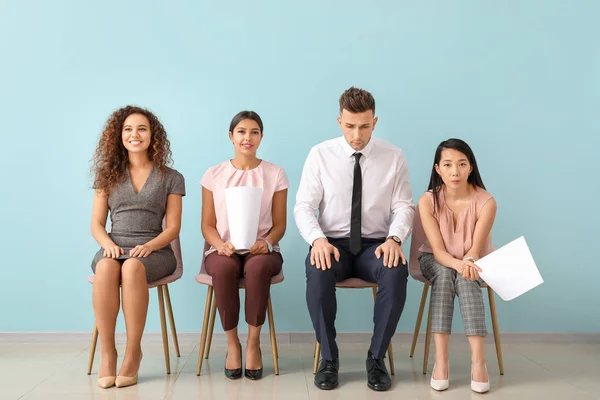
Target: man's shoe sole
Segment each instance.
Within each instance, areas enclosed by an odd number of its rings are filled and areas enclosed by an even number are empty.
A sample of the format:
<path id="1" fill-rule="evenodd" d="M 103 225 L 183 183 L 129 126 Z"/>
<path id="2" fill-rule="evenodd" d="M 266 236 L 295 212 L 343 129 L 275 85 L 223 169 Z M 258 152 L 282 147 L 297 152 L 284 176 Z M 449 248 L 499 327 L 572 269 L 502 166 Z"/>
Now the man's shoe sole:
<path id="1" fill-rule="evenodd" d="M 316 387 L 322 390 L 332 390 L 336 388 L 337 388 L 338 384 L 336 383 L 335 385 L 331 386 L 323 386 L 319 385 L 316 383 L 314 383 Z"/>
<path id="2" fill-rule="evenodd" d="M 367 383 L 368 387 L 373 390 L 376 391 L 386 391 L 390 389 L 391 387 L 391 385 L 387 387 L 383 388 L 381 387 L 377 387 L 369 383 Z"/>

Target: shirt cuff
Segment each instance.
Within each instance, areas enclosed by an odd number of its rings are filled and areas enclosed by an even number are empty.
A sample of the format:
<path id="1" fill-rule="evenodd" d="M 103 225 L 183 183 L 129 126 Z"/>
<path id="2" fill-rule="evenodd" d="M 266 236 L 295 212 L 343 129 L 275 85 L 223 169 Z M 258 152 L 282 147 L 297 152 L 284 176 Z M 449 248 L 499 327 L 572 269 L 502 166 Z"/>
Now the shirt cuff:
<path id="1" fill-rule="evenodd" d="M 326 238 L 326 236 L 320 231 L 315 231 L 308 236 L 307 239 L 308 244 L 311 246 L 313 245 L 314 241 L 320 238 Z"/>
<path id="2" fill-rule="evenodd" d="M 402 246 L 407 240 L 409 235 L 405 234 L 405 229 L 399 228 L 395 228 L 397 229 L 391 229 L 388 234 L 387 238 L 394 236 L 398 237 L 400 240 Z"/>

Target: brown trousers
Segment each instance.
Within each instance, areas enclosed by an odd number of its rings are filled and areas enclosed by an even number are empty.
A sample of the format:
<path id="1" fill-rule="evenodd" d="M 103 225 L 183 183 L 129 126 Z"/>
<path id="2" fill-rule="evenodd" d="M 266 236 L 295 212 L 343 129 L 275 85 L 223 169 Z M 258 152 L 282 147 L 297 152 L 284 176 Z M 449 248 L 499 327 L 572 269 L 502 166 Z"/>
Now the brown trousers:
<path id="1" fill-rule="evenodd" d="M 228 331 L 237 327 L 239 319 L 240 306 L 239 289 L 239 280 L 243 277 L 245 288 L 245 310 L 246 322 L 250 325 L 258 327 L 264 324 L 266 315 L 266 310 L 270 293 L 271 277 L 276 275 L 281 271 L 283 262 L 282 256 L 277 252 L 258 255 L 241 255 L 235 254 L 230 257 L 219 255 L 216 251 L 206 257 L 205 261 L 206 271 L 212 278 L 213 285 L 217 307 L 220 315 L 223 330 Z"/>

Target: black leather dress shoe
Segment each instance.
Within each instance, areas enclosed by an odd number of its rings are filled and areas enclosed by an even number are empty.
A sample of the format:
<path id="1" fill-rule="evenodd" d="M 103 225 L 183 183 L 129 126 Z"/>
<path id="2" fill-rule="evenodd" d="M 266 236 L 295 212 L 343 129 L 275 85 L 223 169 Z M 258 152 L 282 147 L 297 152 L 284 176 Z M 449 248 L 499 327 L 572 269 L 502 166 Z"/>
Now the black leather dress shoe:
<path id="1" fill-rule="evenodd" d="M 235 380 L 240 379 L 242 376 L 242 368 L 231 369 L 227 369 L 226 364 L 226 360 L 225 361 L 224 374 L 228 379 Z M 240 355 L 241 353 L 241 343 L 240 345 Z M 227 359 L 227 353 L 226 355 L 226 359 Z"/>
<path id="2" fill-rule="evenodd" d="M 330 390 L 335 389 L 338 385 L 338 379 L 339 359 L 333 360 L 321 360 L 319 367 L 314 379 L 314 383 L 317 388 L 324 390 Z"/>
<path id="3" fill-rule="evenodd" d="M 246 378 L 253 380 L 258 380 L 262 378 L 263 374 L 263 369 L 262 367 L 259 369 L 245 369 L 244 373 Z M 260 348 L 259 347 L 259 351 L 262 359 L 262 352 Z"/>
<path id="4" fill-rule="evenodd" d="M 376 391 L 385 391 L 391 388 L 391 379 L 385 365 L 384 359 L 375 359 L 369 350 L 367 361 L 366 359 L 367 379 L 367 383 L 369 388 Z"/>

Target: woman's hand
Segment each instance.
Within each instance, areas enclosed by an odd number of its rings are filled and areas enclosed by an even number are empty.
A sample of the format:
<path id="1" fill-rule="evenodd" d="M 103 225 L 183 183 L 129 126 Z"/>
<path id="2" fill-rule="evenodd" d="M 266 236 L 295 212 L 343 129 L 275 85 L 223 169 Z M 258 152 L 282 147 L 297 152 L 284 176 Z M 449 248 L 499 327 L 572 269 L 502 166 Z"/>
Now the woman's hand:
<path id="1" fill-rule="evenodd" d="M 150 255 L 154 250 L 152 247 L 147 244 L 146 244 L 136 246 L 132 249 L 131 249 L 129 253 L 130 257 L 139 257 L 144 258 Z"/>
<path id="2" fill-rule="evenodd" d="M 463 259 L 460 263 L 460 267 L 456 271 L 461 274 L 465 279 L 470 280 L 477 280 L 480 278 L 479 273 L 482 269 L 474 263 L 472 258 L 467 259 Z"/>
<path id="3" fill-rule="evenodd" d="M 249 251 L 252 255 L 265 254 L 269 253 L 268 246 L 264 240 L 260 239 L 255 242 L 255 243 L 249 250 Z"/>
<path id="4" fill-rule="evenodd" d="M 218 248 L 217 249 L 219 255 L 223 255 L 229 257 L 233 255 L 234 254 L 236 250 L 232 243 L 230 242 L 223 242 L 223 244 Z"/>
<path id="5" fill-rule="evenodd" d="M 125 251 L 114 243 L 111 243 L 111 244 L 105 247 L 104 248 L 103 256 L 107 258 L 110 258 L 115 259 L 124 254 L 125 254 Z"/>

